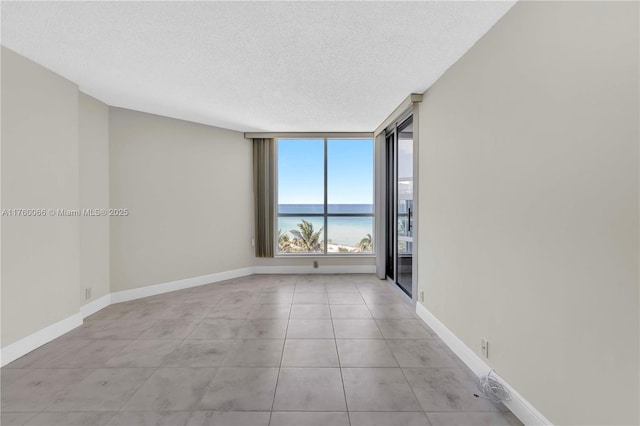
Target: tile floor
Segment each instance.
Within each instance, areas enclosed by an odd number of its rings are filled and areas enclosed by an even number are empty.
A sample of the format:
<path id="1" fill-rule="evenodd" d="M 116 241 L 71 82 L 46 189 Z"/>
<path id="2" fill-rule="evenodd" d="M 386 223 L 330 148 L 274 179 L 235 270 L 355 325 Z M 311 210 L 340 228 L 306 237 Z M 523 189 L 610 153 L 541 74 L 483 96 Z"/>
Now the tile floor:
<path id="1" fill-rule="evenodd" d="M 71 426 L 76 425 L 242 425 L 314 425 L 391 426 L 414 425 L 518 425 L 518 420 L 504 408 L 474 397 L 475 380 L 463 364 L 410 309 L 394 288 L 371 275 L 279 276 L 255 275 L 110 306 L 87 318 L 83 325 L 1 369 L 1 425 Z"/>

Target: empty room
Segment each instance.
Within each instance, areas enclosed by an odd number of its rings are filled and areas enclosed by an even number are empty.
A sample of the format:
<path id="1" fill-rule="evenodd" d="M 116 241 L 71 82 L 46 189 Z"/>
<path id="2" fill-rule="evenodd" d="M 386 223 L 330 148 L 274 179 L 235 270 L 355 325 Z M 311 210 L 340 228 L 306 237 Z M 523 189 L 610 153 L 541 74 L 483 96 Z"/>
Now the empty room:
<path id="1" fill-rule="evenodd" d="M 4 426 L 188 426 L 640 425 L 640 1 L 520 1 L 184 1 L 1 1 L 1 22 L 0 423 Z"/>

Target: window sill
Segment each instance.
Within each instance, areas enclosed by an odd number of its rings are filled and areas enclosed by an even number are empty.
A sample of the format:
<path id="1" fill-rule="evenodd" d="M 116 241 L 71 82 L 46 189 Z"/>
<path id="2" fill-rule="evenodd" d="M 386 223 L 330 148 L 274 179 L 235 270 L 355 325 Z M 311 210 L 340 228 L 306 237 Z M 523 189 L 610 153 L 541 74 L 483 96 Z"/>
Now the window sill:
<path id="1" fill-rule="evenodd" d="M 307 254 L 275 254 L 273 258 L 307 258 L 311 257 L 326 258 L 374 258 L 377 256 L 374 254 L 336 254 L 338 253 L 333 254 L 313 253 Z"/>

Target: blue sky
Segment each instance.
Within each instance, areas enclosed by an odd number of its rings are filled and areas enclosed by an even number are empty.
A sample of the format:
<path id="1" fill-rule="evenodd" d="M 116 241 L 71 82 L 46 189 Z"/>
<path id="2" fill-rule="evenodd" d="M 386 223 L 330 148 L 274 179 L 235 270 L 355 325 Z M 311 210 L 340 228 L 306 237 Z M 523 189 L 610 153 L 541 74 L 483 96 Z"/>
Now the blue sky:
<path id="1" fill-rule="evenodd" d="M 278 144 L 278 204 L 324 204 L 324 141 L 320 139 L 279 139 Z M 328 204 L 373 204 L 373 141 L 369 139 L 328 139 Z"/>

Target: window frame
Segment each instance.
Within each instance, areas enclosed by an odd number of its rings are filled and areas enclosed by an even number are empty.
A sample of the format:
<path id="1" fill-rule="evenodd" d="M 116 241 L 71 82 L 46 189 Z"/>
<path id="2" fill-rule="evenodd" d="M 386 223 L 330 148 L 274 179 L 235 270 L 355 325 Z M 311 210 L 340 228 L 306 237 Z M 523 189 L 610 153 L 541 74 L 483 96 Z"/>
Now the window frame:
<path id="1" fill-rule="evenodd" d="M 301 137 L 288 136 L 274 137 L 275 146 L 274 201 L 274 230 L 278 230 L 278 218 L 283 217 L 298 217 L 302 218 L 309 217 L 316 218 L 321 217 L 323 221 L 323 252 L 300 252 L 288 253 L 279 251 L 278 233 L 274 231 L 274 257 L 311 257 L 315 256 L 330 257 L 376 257 L 376 244 L 374 244 L 371 252 L 362 253 L 344 252 L 328 252 L 328 221 L 330 217 L 372 217 L 372 241 L 376 242 L 376 220 L 375 213 L 376 209 L 375 198 L 376 189 L 375 168 L 375 139 L 371 136 L 351 136 L 341 137 L 330 135 L 321 135 L 315 134 Z M 279 140 L 298 140 L 296 139 L 323 140 L 323 148 L 324 159 L 323 163 L 324 183 L 324 196 L 323 213 L 279 213 L 279 183 L 278 179 L 279 145 Z M 372 213 L 328 213 L 328 140 L 372 140 Z"/>

